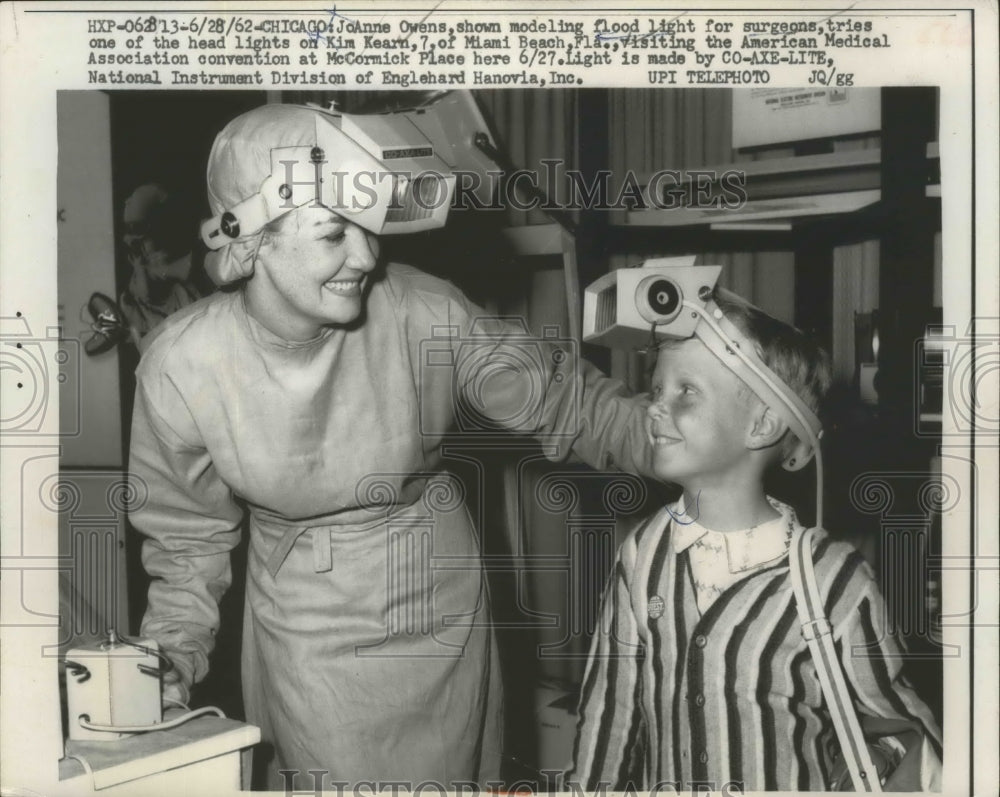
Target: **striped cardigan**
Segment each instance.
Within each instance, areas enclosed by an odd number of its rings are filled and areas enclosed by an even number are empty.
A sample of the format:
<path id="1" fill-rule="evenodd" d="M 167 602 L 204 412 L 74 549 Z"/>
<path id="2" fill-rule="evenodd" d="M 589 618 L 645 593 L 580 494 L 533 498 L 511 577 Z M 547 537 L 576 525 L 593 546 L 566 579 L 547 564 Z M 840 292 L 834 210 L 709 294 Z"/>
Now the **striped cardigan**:
<path id="1" fill-rule="evenodd" d="M 600 625 L 595 636 L 581 694 L 573 763 L 565 782 L 588 789 L 723 788 L 747 790 L 823 790 L 836 740 L 810 654 L 800 629 L 786 558 L 753 572 L 724 592 L 702 616 L 697 609 L 686 550 L 678 554 L 671 543 L 671 515 L 663 509 L 632 532 L 619 550 L 615 569 L 605 593 Z M 854 548 L 821 532 L 815 536 L 813 554 L 817 579 L 847 679 L 860 712 L 885 717 L 920 720 L 940 755 L 941 736 L 932 714 L 901 675 L 901 646 L 885 632 L 885 606 L 870 568 Z M 780 505 L 792 523 L 798 524 L 788 506 Z"/>

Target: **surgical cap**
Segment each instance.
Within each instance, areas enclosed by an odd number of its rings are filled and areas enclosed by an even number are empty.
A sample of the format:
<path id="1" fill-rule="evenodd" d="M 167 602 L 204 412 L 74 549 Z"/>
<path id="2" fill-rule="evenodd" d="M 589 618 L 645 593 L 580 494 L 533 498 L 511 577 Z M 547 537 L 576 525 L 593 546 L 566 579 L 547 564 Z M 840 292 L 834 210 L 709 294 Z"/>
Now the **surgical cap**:
<path id="1" fill-rule="evenodd" d="M 296 146 L 312 146 L 316 144 L 316 119 L 320 112 L 304 107 L 278 104 L 269 104 L 250 111 L 229 122 L 216 138 L 209 157 L 207 171 L 207 186 L 208 198 L 213 214 L 220 214 L 257 193 L 271 171 L 270 155 L 273 148 Z M 223 285 L 251 275 L 262 232 L 238 238 L 206 256 L 205 267 L 215 284 Z"/>

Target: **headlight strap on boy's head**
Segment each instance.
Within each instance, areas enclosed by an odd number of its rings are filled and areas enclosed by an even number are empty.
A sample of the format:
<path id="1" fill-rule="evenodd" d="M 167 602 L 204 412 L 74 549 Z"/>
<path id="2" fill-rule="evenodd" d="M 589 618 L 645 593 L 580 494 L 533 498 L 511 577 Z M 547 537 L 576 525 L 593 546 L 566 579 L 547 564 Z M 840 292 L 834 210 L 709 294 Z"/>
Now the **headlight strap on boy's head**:
<path id="1" fill-rule="evenodd" d="M 785 453 L 782 465 L 786 470 L 799 470 L 816 458 L 816 525 L 822 525 L 823 462 L 819 442 L 822 432 L 819 419 L 794 390 L 764 363 L 753 341 L 726 317 L 716 300 L 739 299 L 717 285 L 721 266 L 693 266 L 694 257 L 649 259 L 642 267 L 618 269 L 601 277 L 586 288 L 584 298 L 583 341 L 615 348 L 656 348 L 661 341 L 698 338 L 724 366 L 740 378 L 790 429 L 796 440 L 792 451 Z"/>
<path id="2" fill-rule="evenodd" d="M 745 383 L 788 427 L 798 440 L 797 444 L 781 463 L 786 470 L 799 470 L 810 461 L 818 448 L 823 428 L 817 416 L 788 385 L 761 360 L 753 343 L 739 328 L 728 319 L 714 302 L 710 301 L 704 306 L 684 300 L 683 304 L 701 317 L 694 334 L 722 363 Z"/>

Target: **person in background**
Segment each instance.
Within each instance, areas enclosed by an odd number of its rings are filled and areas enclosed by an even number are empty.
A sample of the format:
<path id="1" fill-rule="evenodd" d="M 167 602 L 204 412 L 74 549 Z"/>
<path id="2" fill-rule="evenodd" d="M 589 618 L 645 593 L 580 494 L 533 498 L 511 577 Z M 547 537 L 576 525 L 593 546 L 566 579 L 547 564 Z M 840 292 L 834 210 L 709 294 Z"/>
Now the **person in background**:
<path id="1" fill-rule="evenodd" d="M 581 694 L 573 764 L 564 779 L 589 791 L 668 788 L 676 790 L 787 791 L 825 790 L 830 782 L 833 728 L 813 661 L 801 630 L 789 572 L 789 544 L 802 529 L 793 508 L 765 494 L 764 477 L 771 468 L 813 456 L 804 441 L 697 337 L 664 343 L 659 349 L 646 425 L 657 479 L 682 486 L 683 497 L 638 525 L 622 545 L 606 591 Z M 815 571 L 845 673 L 861 713 L 877 717 L 910 720 L 923 728 L 928 761 L 939 762 L 941 735 L 932 714 L 902 675 L 902 648 L 885 627 L 885 606 L 872 571 L 858 551 L 820 531 L 814 538 Z M 732 295 L 714 301 L 758 356 L 815 414 L 830 383 L 828 356 L 801 333 Z"/>
<path id="2" fill-rule="evenodd" d="M 144 351 L 143 339 L 170 315 L 204 295 L 206 286 L 196 281 L 192 266 L 193 229 L 190 223 L 190 213 L 160 185 L 151 183 L 139 186 L 126 201 L 123 216 L 125 231 L 123 239 L 132 269 L 132 276 L 119 301 L 129 326 L 132 339 L 139 350 Z"/>
<path id="3" fill-rule="evenodd" d="M 139 185 L 126 201 L 123 213 L 124 234 L 123 241 L 131 268 L 129 283 L 120 296 L 117 305 L 101 292 L 93 294 L 87 306 L 94 320 L 94 334 L 85 346 L 88 354 L 99 354 L 128 339 L 141 354 L 145 350 L 145 338 L 168 316 L 211 291 L 207 279 L 199 279 L 199 270 L 193 268 L 192 251 L 195 230 L 192 213 L 162 186 L 156 183 Z"/>

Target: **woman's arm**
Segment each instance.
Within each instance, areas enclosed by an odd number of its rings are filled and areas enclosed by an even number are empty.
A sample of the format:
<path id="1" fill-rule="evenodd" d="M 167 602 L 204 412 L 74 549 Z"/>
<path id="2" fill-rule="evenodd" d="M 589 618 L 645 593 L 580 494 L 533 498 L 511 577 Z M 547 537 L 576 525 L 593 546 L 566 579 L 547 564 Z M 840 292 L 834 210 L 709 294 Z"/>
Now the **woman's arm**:
<path id="1" fill-rule="evenodd" d="M 191 685 L 205 677 L 219 622 L 218 602 L 231 583 L 230 552 L 239 541 L 242 512 L 215 469 L 210 456 L 197 438 L 195 426 L 179 393 L 165 376 L 147 373 L 139 379 L 133 418 L 129 472 L 139 502 L 130 512 L 131 523 L 146 536 L 142 553 L 143 564 L 151 578 L 147 608 L 141 627 L 142 635 L 156 640 L 174 664 L 175 675 L 165 680 L 178 684 L 180 694 L 185 696 Z"/>
<path id="2" fill-rule="evenodd" d="M 392 308 L 403 320 L 420 396 L 420 433 L 436 438 L 453 431 L 456 421 L 460 433 L 501 429 L 537 438 L 548 458 L 559 461 L 573 453 L 595 469 L 624 471 L 652 477 L 651 450 L 644 428 L 646 399 L 629 396 L 621 382 L 608 378 L 579 355 L 578 347 L 570 341 L 532 335 L 522 318 L 497 318 L 468 300 L 455 286 L 405 266 L 390 264 L 384 286 Z"/>
<path id="3" fill-rule="evenodd" d="M 596 470 L 615 470 L 653 477 L 651 448 L 645 430 L 646 398 L 628 395 L 622 382 L 608 378 L 581 356 L 573 342 L 539 338 L 527 333 L 522 325 L 491 318 L 472 304 L 462 306 L 456 328 L 466 330 L 457 340 L 455 355 L 457 384 L 464 400 L 493 422 L 512 431 L 529 434 L 539 440 L 550 459 L 563 460 L 571 452 Z"/>

